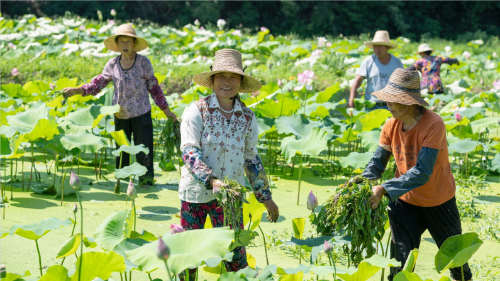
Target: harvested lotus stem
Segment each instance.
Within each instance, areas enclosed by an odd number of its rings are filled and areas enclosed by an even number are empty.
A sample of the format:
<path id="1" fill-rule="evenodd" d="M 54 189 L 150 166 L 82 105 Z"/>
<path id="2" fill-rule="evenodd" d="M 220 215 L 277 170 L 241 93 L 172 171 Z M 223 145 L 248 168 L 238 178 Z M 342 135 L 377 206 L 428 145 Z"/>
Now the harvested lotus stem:
<path id="1" fill-rule="evenodd" d="M 239 231 L 241 228 L 241 221 L 243 213 L 243 196 L 246 191 L 245 187 L 241 186 L 236 180 L 227 179 L 224 181 L 226 185 L 221 187 L 220 193 L 217 196 L 217 200 L 222 208 L 224 215 L 224 226 L 232 226 L 233 230 Z"/>

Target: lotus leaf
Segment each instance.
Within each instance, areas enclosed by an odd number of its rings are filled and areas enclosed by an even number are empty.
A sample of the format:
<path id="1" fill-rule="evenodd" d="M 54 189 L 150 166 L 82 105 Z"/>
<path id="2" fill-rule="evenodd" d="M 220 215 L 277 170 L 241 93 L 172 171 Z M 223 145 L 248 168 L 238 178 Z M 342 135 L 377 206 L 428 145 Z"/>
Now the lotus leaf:
<path id="1" fill-rule="evenodd" d="M 115 131 L 110 133 L 111 135 L 118 145 L 122 146 L 125 145 L 131 145 L 123 130 L 119 130 L 121 131 Z"/>
<path id="2" fill-rule="evenodd" d="M 394 259 L 389 259 L 380 255 L 376 254 L 370 258 L 363 260 L 359 265 L 357 270 L 353 273 L 349 272 L 343 273 L 338 273 L 337 271 L 337 276 L 341 278 L 346 281 L 366 281 L 379 271 L 380 269 L 388 267 L 398 267 L 402 264 Z"/>
<path id="3" fill-rule="evenodd" d="M 274 125 L 275 119 L 268 118 L 262 117 L 254 117 L 258 119 L 257 120 L 259 133 L 259 138 L 263 136 L 265 134 L 269 132 L 275 132 L 276 130 Z"/>
<path id="4" fill-rule="evenodd" d="M 247 200 L 248 203 L 245 202 L 243 205 L 243 225 L 246 226 L 251 220 L 251 225 L 249 229 L 251 230 L 255 230 L 258 226 L 262 218 L 263 212 L 267 210 L 266 209 L 264 205 L 258 201 L 253 193 L 249 193 Z M 250 221 L 250 216 L 248 215 L 251 215 L 251 219 Z M 248 229 L 248 227 L 244 228 Z"/>
<path id="5" fill-rule="evenodd" d="M 74 149 L 77 149 L 83 153 L 94 153 L 100 150 L 101 148 L 106 146 L 106 142 L 103 138 L 87 133 L 81 133 L 74 135 L 65 134 L 61 139 L 61 143 L 65 149 L 70 151 Z"/>
<path id="6" fill-rule="evenodd" d="M 71 225 L 72 224 L 71 219 L 61 220 L 54 217 L 46 220 L 41 221 L 37 223 L 26 225 L 13 225 L 10 231 L 11 236 L 12 235 L 16 234 L 22 237 L 32 240 L 38 240 L 52 230 L 58 229 L 58 228 Z"/>
<path id="7" fill-rule="evenodd" d="M 21 85 L 17 84 L 9 83 L 10 84 L 5 84 L 1 85 L 1 90 L 3 91 L 9 96 L 13 98 L 21 97 L 26 96 L 30 96 L 30 95 L 27 91 L 23 89 Z"/>
<path id="8" fill-rule="evenodd" d="M 374 153 L 370 152 L 363 153 L 353 152 L 348 155 L 349 156 L 341 157 L 340 158 L 340 162 L 342 166 L 342 167 L 346 167 L 350 166 L 351 167 L 355 170 L 359 168 L 365 168 L 368 163 L 371 159 L 373 157 Z"/>
<path id="9" fill-rule="evenodd" d="M 296 218 L 292 220 L 293 229 L 294 233 L 294 237 L 298 239 L 302 239 L 305 226 L 305 222 L 306 222 L 305 218 Z"/>
<path id="10" fill-rule="evenodd" d="M 496 153 L 496 154 L 492 161 L 491 162 L 490 170 L 499 172 L 500 174 L 500 153 Z"/>
<path id="11" fill-rule="evenodd" d="M 23 85 L 23 89 L 27 91 L 30 94 L 46 92 L 47 91 L 52 89 L 46 83 L 39 81 L 30 81 Z"/>
<path id="12" fill-rule="evenodd" d="M 141 152 L 145 153 L 146 155 L 149 154 L 149 148 L 145 147 L 144 143 L 139 145 L 132 146 L 122 145 L 121 145 L 119 149 L 112 152 L 112 156 L 113 155 L 117 157 L 120 156 L 121 152 L 124 152 L 133 155 L 135 155 Z"/>
<path id="13" fill-rule="evenodd" d="M 54 90 L 58 91 L 68 87 L 76 87 L 78 78 L 70 79 L 66 78 L 62 78 L 56 81 L 58 82 L 54 83 L 56 84 L 56 88 Z"/>
<path id="14" fill-rule="evenodd" d="M 21 144 L 24 140 L 24 135 L 18 135 L 14 137 L 12 137 L 10 141 L 5 137 L 1 135 L 1 153 L 0 158 L 12 159 L 19 158 L 24 155 L 25 152 L 24 149 L 20 148 Z"/>
<path id="15" fill-rule="evenodd" d="M 30 108 L 24 112 L 18 114 L 13 116 L 7 116 L 7 121 L 10 126 L 2 126 L 0 129 L 0 134 L 4 135 L 10 138 L 17 132 L 21 134 L 25 134 L 30 133 L 34 130 L 38 123 L 39 119 L 47 119 L 48 115 L 47 107 L 43 104 L 42 106 Z"/>
<path id="16" fill-rule="evenodd" d="M 282 116 L 276 119 L 275 124 L 277 132 L 281 134 L 293 134 L 299 139 L 306 136 L 310 136 L 312 129 L 318 127 L 323 126 L 323 122 L 314 121 L 310 121 L 302 115 L 293 115 L 291 116 Z"/>
<path id="17" fill-rule="evenodd" d="M 78 249 L 81 243 L 80 234 L 76 234 L 72 236 L 71 236 L 60 248 L 56 258 L 58 259 L 61 258 L 66 257 L 75 253 Z"/>
<path id="18" fill-rule="evenodd" d="M 3 277 L 2 276 L 1 281 L 9 281 L 24 280 L 19 278 L 21 278 L 29 276 L 31 276 L 31 275 L 30 271 L 26 271 L 23 276 L 16 274 L 10 273 L 6 273 L 5 277 Z"/>
<path id="19" fill-rule="evenodd" d="M 84 130 L 90 132 L 92 128 L 96 127 L 104 116 L 111 115 L 119 111 L 119 105 L 111 106 L 107 106 L 91 105 L 91 106 L 69 113 L 67 116 L 59 119 L 59 123 L 62 127 L 66 127 L 70 129 L 75 126 L 82 127 L 80 128 L 77 129 Z"/>
<path id="20" fill-rule="evenodd" d="M 250 277 L 246 277 L 246 275 L 245 274 L 238 271 L 239 272 L 227 272 L 221 275 L 220 276 L 217 280 L 220 281 L 251 281 L 260 280 L 255 278 Z"/>
<path id="21" fill-rule="evenodd" d="M 95 236 L 97 244 L 104 249 L 108 251 L 112 250 L 114 248 L 121 242 L 127 238 L 129 238 L 131 233 L 131 225 L 133 225 L 133 217 L 130 210 L 122 210 L 114 213 L 109 216 L 96 228 L 94 237 Z"/>
<path id="22" fill-rule="evenodd" d="M 124 168 L 115 170 L 115 176 L 117 179 L 121 179 L 128 178 L 131 176 L 139 177 L 147 173 L 147 168 L 143 166 L 137 162 L 134 162 L 132 165 L 124 167 Z"/>
<path id="23" fill-rule="evenodd" d="M 361 132 L 353 130 L 352 128 L 348 128 L 343 132 L 341 137 L 334 140 L 334 144 L 337 145 L 341 143 L 345 143 L 349 142 L 354 141 L 357 139 L 357 135 Z"/>
<path id="24" fill-rule="evenodd" d="M 387 110 L 383 109 L 378 109 L 370 112 L 360 117 L 356 122 L 354 127 L 355 131 L 371 131 L 378 128 L 383 124 L 384 124 L 387 119 L 393 115 Z"/>
<path id="25" fill-rule="evenodd" d="M 100 252 L 87 252 L 79 257 L 75 265 L 76 267 L 76 272 L 71 277 L 71 281 L 77 281 L 79 274 L 79 266 L 83 257 L 83 262 L 81 268 L 81 279 L 78 281 L 91 281 L 98 277 L 104 280 L 106 280 L 110 277 L 112 273 L 116 272 L 123 273 L 126 268 L 124 258 L 118 254 L 113 252 L 104 253 Z"/>
<path id="26" fill-rule="evenodd" d="M 460 267 L 464 265 L 472 256 L 479 248 L 484 242 L 479 238 L 477 233 L 466 233 L 464 234 L 458 235 L 450 237 L 444 241 L 435 257 L 435 266 L 438 273 L 442 273 L 445 270 L 451 268 Z"/>
<path id="27" fill-rule="evenodd" d="M 449 144 L 448 150 L 449 154 L 452 154 L 453 152 L 462 153 L 466 153 L 471 152 L 476 150 L 477 143 L 478 142 L 467 139 L 463 140 L 461 140 L 450 145 Z"/>
<path id="28" fill-rule="evenodd" d="M 296 140 L 295 137 L 287 137 L 282 140 L 281 147 L 283 151 L 288 162 L 291 162 L 292 156 L 293 158 L 296 154 L 303 155 L 308 155 L 314 157 L 318 156 L 325 148 L 327 144 L 326 131 L 320 128 L 315 127 L 311 130 L 310 134 L 304 137 L 299 140 Z"/>
<path id="29" fill-rule="evenodd" d="M 225 226 L 220 228 L 215 228 L 198 230 L 194 230 L 173 234 L 165 234 L 162 238 L 170 250 L 170 256 L 167 262 L 170 269 L 173 273 L 179 273 L 188 268 L 192 268 L 200 266 L 203 261 L 217 257 L 221 258 L 226 256 L 228 252 L 228 248 L 234 237 L 234 231 Z M 165 263 L 156 256 L 155 251 L 157 247 L 157 240 L 134 250 L 128 251 L 126 253 L 128 259 L 139 267 L 142 271 L 150 271 L 156 268 L 163 268 Z"/>
<path id="30" fill-rule="evenodd" d="M 469 87 L 471 87 L 463 80 L 458 80 L 460 81 L 455 81 L 454 83 L 445 86 L 447 90 L 453 94 L 454 95 L 459 95 L 467 92 Z"/>
<path id="31" fill-rule="evenodd" d="M 297 112 L 300 107 L 300 101 L 289 98 L 285 97 L 286 98 L 281 98 L 276 101 L 272 99 L 265 99 L 256 106 L 256 109 L 258 113 L 265 117 L 273 118 L 277 118 L 281 116 L 289 116 Z"/>
<path id="32" fill-rule="evenodd" d="M 335 83 L 335 84 L 328 87 L 323 91 L 319 93 L 319 94 L 316 99 L 316 102 L 319 104 L 327 102 L 329 102 L 333 95 L 341 90 L 340 84 L 339 83 Z"/>
<path id="33" fill-rule="evenodd" d="M 379 140 L 381 132 L 382 131 L 373 130 L 375 131 L 366 131 L 362 132 L 357 136 L 360 136 L 363 147 L 369 151 L 370 152 L 375 152 L 377 148 L 379 145 Z"/>
<path id="34" fill-rule="evenodd" d="M 60 265 L 54 265 L 50 267 L 49 267 L 46 272 L 38 281 L 68 281 L 72 280 L 68 277 L 68 272 L 66 268 L 64 266 Z"/>
<path id="35" fill-rule="evenodd" d="M 302 281 L 303 279 L 303 272 L 299 272 L 295 274 L 286 275 L 282 275 L 279 280 L 282 281 Z"/>
<path id="36" fill-rule="evenodd" d="M 126 238 L 128 239 L 123 240 L 117 245 L 113 248 L 113 252 L 114 252 L 120 255 L 125 259 L 126 269 L 127 272 L 133 270 L 139 270 L 137 266 L 127 259 L 126 256 L 125 252 L 128 251 L 139 248 L 139 247 L 144 245 L 148 243 L 149 242 L 141 239 L 132 239 Z"/>

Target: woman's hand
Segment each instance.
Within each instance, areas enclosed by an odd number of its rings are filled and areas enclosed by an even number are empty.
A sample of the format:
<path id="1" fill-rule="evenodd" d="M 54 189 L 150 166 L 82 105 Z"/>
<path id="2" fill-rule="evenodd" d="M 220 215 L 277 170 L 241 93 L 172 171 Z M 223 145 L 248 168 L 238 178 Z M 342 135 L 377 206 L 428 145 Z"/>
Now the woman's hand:
<path id="1" fill-rule="evenodd" d="M 63 91 L 66 97 L 70 97 L 78 94 L 82 94 L 84 93 L 83 89 L 82 89 L 78 87 L 67 87 L 69 88 L 65 88 L 61 91 Z"/>
<path id="2" fill-rule="evenodd" d="M 370 196 L 369 200 L 370 206 L 372 209 L 376 209 L 378 206 L 381 200 L 383 195 L 387 193 L 385 189 L 380 185 L 376 185 L 378 186 L 372 186 L 372 190 L 374 194 Z"/>
<path id="3" fill-rule="evenodd" d="M 168 118 L 173 118 L 175 122 L 176 120 L 177 122 L 177 117 L 167 106 L 167 108 L 163 110 L 163 111 Z"/>
<path id="4" fill-rule="evenodd" d="M 278 207 L 272 199 L 269 200 L 263 203 L 267 210 L 270 223 L 271 222 L 277 222 L 277 221 L 279 217 L 279 209 Z"/>
<path id="5" fill-rule="evenodd" d="M 221 191 L 221 187 L 227 187 L 227 185 L 222 181 L 221 180 L 212 178 L 211 180 L 210 178 L 210 183 L 212 187 L 213 194 L 216 195 L 220 193 Z"/>

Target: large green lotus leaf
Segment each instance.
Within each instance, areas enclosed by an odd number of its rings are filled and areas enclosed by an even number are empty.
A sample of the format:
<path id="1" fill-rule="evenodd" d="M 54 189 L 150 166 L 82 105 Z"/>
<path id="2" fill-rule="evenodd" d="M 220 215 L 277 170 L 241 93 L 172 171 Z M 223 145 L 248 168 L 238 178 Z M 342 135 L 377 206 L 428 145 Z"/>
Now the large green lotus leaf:
<path id="1" fill-rule="evenodd" d="M 252 222 L 250 228 L 250 230 L 255 230 L 258 226 L 262 218 L 263 212 L 267 210 L 266 209 L 264 205 L 258 201 L 253 193 L 249 193 L 247 200 L 248 201 L 243 204 L 243 225 L 244 225 L 246 229 L 248 229 L 247 224 L 251 221 Z M 251 220 L 250 220 L 250 216 L 248 215 L 251 215 Z"/>
<path id="2" fill-rule="evenodd" d="M 25 90 L 24 90 L 20 84 L 16 84 L 10 83 L 9 84 L 5 84 L 1 85 L 1 90 L 3 91 L 9 96 L 14 98 L 26 96 L 30 96 L 30 94 Z"/>
<path id="3" fill-rule="evenodd" d="M 458 80 L 460 81 L 455 81 L 455 82 L 449 85 L 444 86 L 447 90 L 448 91 L 454 95 L 459 95 L 467 92 L 468 91 L 467 86 L 468 86 L 464 80 Z"/>
<path id="4" fill-rule="evenodd" d="M 120 131 L 115 131 L 110 133 L 111 135 L 118 145 L 122 146 L 125 145 L 131 145 L 123 130 L 118 130 Z"/>
<path id="5" fill-rule="evenodd" d="M 449 154 L 452 154 L 453 152 L 462 153 L 466 153 L 471 152 L 476 150 L 477 142 L 469 139 L 464 139 L 449 145 L 448 150 Z"/>
<path id="6" fill-rule="evenodd" d="M 352 128 L 349 128 L 343 132 L 341 137 L 338 138 L 334 140 L 334 145 L 338 145 L 342 143 L 345 143 L 349 142 L 354 141 L 357 139 L 357 135 L 361 132 L 353 130 Z"/>
<path id="7" fill-rule="evenodd" d="M 330 274 L 337 274 L 337 277 L 340 277 L 339 274 L 349 275 L 350 274 L 354 274 L 358 271 L 354 268 L 345 268 L 329 266 L 319 266 L 311 265 L 310 267 L 310 271 L 317 275 L 321 277 L 326 277 Z"/>
<path id="8" fill-rule="evenodd" d="M 308 155 L 314 157 L 318 156 L 325 148 L 327 145 L 327 132 L 320 128 L 314 127 L 308 135 L 298 140 L 293 136 L 287 137 L 282 140 L 281 147 L 283 151 L 288 162 L 291 162 L 292 156 L 293 158 L 296 154 L 303 155 Z"/>
<path id="9" fill-rule="evenodd" d="M 51 140 L 54 136 L 55 135 L 59 135 L 58 125 L 54 117 L 48 115 L 48 119 L 39 119 L 36 125 L 31 132 L 24 135 L 24 139 L 29 141 L 33 141 L 38 139 L 42 137 L 47 140 Z"/>
<path id="10" fill-rule="evenodd" d="M 486 109 L 484 108 L 479 108 L 469 107 L 462 111 L 459 111 L 458 113 L 472 121 L 472 120 L 476 120 L 484 118 L 485 113 Z"/>
<path id="11" fill-rule="evenodd" d="M 136 249 L 150 242 L 147 241 L 142 239 L 133 239 L 127 238 L 119 243 L 116 247 L 113 248 L 113 252 L 114 252 L 124 257 L 126 266 L 126 270 L 127 272 L 133 270 L 139 270 L 138 266 L 136 265 L 126 258 L 126 251 L 128 251 Z"/>
<path id="12" fill-rule="evenodd" d="M 0 135 L 0 154 L 1 158 L 6 158 L 13 154 L 11 153 L 13 152 L 10 146 L 10 140 L 6 137 L 4 135 Z"/>
<path id="13" fill-rule="evenodd" d="M 133 155 L 135 155 L 141 152 L 143 152 L 147 155 L 149 152 L 149 148 L 145 147 L 144 143 L 139 145 L 131 146 L 123 145 L 117 150 L 113 151 L 112 154 L 113 155 L 117 157 L 120 156 L 121 152 L 124 152 Z"/>
<path id="14" fill-rule="evenodd" d="M 298 239 L 302 239 L 305 226 L 306 219 L 304 218 L 294 218 L 296 219 L 292 219 L 292 224 L 294 233 L 294 237 Z"/>
<path id="15" fill-rule="evenodd" d="M 338 104 L 339 103 L 326 102 L 321 104 L 317 103 L 308 104 L 305 108 L 305 114 L 306 116 L 310 116 L 312 118 L 316 118 L 318 117 L 322 119 L 330 115 L 330 110 L 335 110 Z M 300 114 L 303 111 L 299 111 Z"/>
<path id="16" fill-rule="evenodd" d="M 75 253 L 78 249 L 81 243 L 80 234 L 76 234 L 72 236 L 61 246 L 59 250 L 56 258 L 58 259 L 61 258 L 66 257 Z"/>
<path id="17" fill-rule="evenodd" d="M 61 220 L 54 217 L 46 220 L 41 221 L 37 223 L 25 225 L 13 225 L 10 231 L 11 236 L 12 235 L 16 234 L 22 237 L 32 240 L 38 240 L 52 230 L 58 229 L 58 228 L 71 225 L 72 223 L 71 219 Z"/>
<path id="18" fill-rule="evenodd" d="M 361 137 L 361 141 L 364 148 L 368 150 L 370 152 L 375 152 L 377 148 L 379 145 L 379 140 L 381 132 L 382 131 L 375 130 L 373 131 L 366 131 L 362 132 L 357 136 Z"/>
<path id="19" fill-rule="evenodd" d="M 378 109 L 370 112 L 360 117 L 356 122 L 354 128 L 357 131 L 371 131 L 374 129 L 378 128 L 383 124 L 384 124 L 387 119 L 393 115 L 387 110 L 383 109 Z"/>
<path id="20" fill-rule="evenodd" d="M 119 104 L 117 104 L 113 106 L 100 106 L 100 112 L 99 114 L 94 121 L 93 120 L 92 127 L 93 127 L 97 126 L 103 117 L 113 115 L 119 112 L 120 108 Z"/>
<path id="21" fill-rule="evenodd" d="M 24 111 L 25 109 L 21 107 L 18 108 L 13 110 L 11 110 L 7 108 L 2 108 L 0 111 L 0 120 L 1 120 L 0 124 L 2 127 L 6 127 L 2 125 L 8 125 L 7 117 L 10 116 L 12 116 Z"/>
<path id="22" fill-rule="evenodd" d="M 21 278 L 29 276 L 31 276 L 31 275 L 30 271 L 26 271 L 23 276 L 16 274 L 10 273 L 6 273 L 5 277 L 3 277 L 2 276 L 1 281 L 14 281 L 19 280 L 17 281 L 22 281 L 25 279 L 19 279 Z"/>
<path id="23" fill-rule="evenodd" d="M 282 116 L 276 119 L 275 123 L 276 129 L 280 134 L 293 134 L 299 139 L 306 136 L 309 136 L 314 128 L 321 127 L 324 125 L 322 122 L 316 121 L 311 121 L 301 115 L 297 114 L 298 115 L 286 116 Z"/>
<path id="24" fill-rule="evenodd" d="M 365 281 L 369 279 L 379 271 L 380 269 L 388 267 L 396 267 L 402 264 L 394 259 L 389 259 L 380 255 L 376 254 L 370 258 L 363 260 L 359 265 L 357 270 L 353 273 L 349 272 L 343 273 L 337 273 L 337 276 L 346 281 Z"/>
<path id="25" fill-rule="evenodd" d="M 78 126 L 83 128 L 89 132 L 93 127 L 97 126 L 102 118 L 107 115 L 111 115 L 119 111 L 119 105 L 109 106 L 91 105 L 91 106 L 69 113 L 67 116 L 59 119 L 59 124 L 62 126 Z"/>
<path id="26" fill-rule="evenodd" d="M 162 238 L 170 250 L 170 255 L 167 261 L 169 267 L 172 272 L 176 274 L 181 272 L 187 268 L 192 268 L 200 266 L 202 262 L 211 258 L 221 258 L 226 256 L 230 245 L 234 237 L 234 231 L 225 226 L 220 228 L 213 228 L 198 230 L 194 230 L 173 234 L 165 234 Z M 142 271 L 150 271 L 156 268 L 164 268 L 164 262 L 156 256 L 157 240 L 139 248 L 126 252 L 127 257 L 130 261 L 139 266 Z"/>
<path id="27" fill-rule="evenodd" d="M 68 272 L 66 268 L 64 266 L 60 265 L 54 265 L 50 267 L 49 267 L 46 272 L 38 281 L 68 281 L 72 280 L 68 277 Z"/>
<path id="28" fill-rule="evenodd" d="M 496 153 L 495 157 L 492 159 L 490 168 L 489 169 L 489 170 L 496 171 L 500 173 L 500 153 Z"/>
<path id="29" fill-rule="evenodd" d="M 79 257 L 75 265 L 76 267 L 76 271 L 72 277 L 71 275 L 71 281 L 91 281 L 98 277 L 106 281 L 114 272 L 122 273 L 125 271 L 126 267 L 124 258 L 118 254 L 113 252 L 104 253 L 100 252 L 87 252 Z M 83 257 L 83 262 L 81 268 L 81 277 L 79 280 L 79 266 L 82 260 Z"/>
<path id="30" fill-rule="evenodd" d="M 479 248 L 484 242 L 479 238 L 477 233 L 466 233 L 464 234 L 458 235 L 450 237 L 443 243 L 435 257 L 435 267 L 438 273 L 442 273 L 446 269 L 463 266 L 472 256 Z"/>
<path id="31" fill-rule="evenodd" d="M 46 105 L 44 104 L 38 107 L 33 107 L 21 113 L 17 114 L 13 116 L 7 116 L 7 121 L 10 126 L 2 126 L 0 129 L 0 134 L 4 135 L 10 138 L 17 132 L 21 134 L 25 134 L 29 133 L 33 131 L 37 125 L 40 119 L 47 119 L 48 115 L 48 111 Z"/>
<path id="32" fill-rule="evenodd" d="M 251 240 L 255 239 L 255 237 L 259 236 L 258 232 L 244 229 L 242 229 L 236 233 L 235 241 L 232 243 L 229 249 L 232 251 L 237 247 L 244 246 L 248 246 Z"/>
<path id="33" fill-rule="evenodd" d="M 439 112 L 441 115 L 446 113 L 450 111 L 454 105 L 460 107 L 462 106 L 462 101 L 461 97 L 450 102 L 444 106 L 443 107 Z"/>
<path id="34" fill-rule="evenodd" d="M 143 166 L 137 162 L 134 162 L 132 165 L 125 167 L 121 169 L 116 169 L 115 172 L 115 177 L 118 179 L 122 179 L 127 178 L 131 176 L 139 177 L 147 173 L 147 168 Z"/>
<path id="35" fill-rule="evenodd" d="M 81 134 L 71 135 L 68 134 L 61 137 L 61 143 L 66 150 L 70 151 L 75 148 L 77 148 L 83 153 L 94 153 L 98 151 L 103 147 L 106 146 L 106 142 L 100 137 L 87 133 L 79 133 Z"/>
<path id="36" fill-rule="evenodd" d="M 55 90 L 61 90 L 68 87 L 76 87 L 78 78 L 69 79 L 67 78 L 62 78 L 58 80 L 57 79 L 56 86 Z"/>
<path id="37" fill-rule="evenodd" d="M 216 280 L 221 281 L 253 281 L 258 280 L 260 279 L 250 277 L 246 277 L 246 276 L 244 273 L 240 272 L 227 272 L 223 274 Z"/>
<path id="38" fill-rule="evenodd" d="M 109 216 L 96 228 L 94 236 L 98 245 L 104 249 L 108 251 L 113 249 L 121 242 L 127 238 L 129 238 L 131 232 L 130 227 L 131 223 L 133 226 L 133 220 L 130 210 L 121 210 L 114 213 Z"/>
<path id="39" fill-rule="evenodd" d="M 359 118 L 366 114 L 366 112 L 361 111 L 357 111 L 355 108 L 352 112 L 352 116 L 349 116 L 349 113 L 347 108 L 343 107 L 340 107 L 336 109 L 346 118 L 342 121 L 345 122 L 347 124 L 356 123 Z"/>
<path id="40" fill-rule="evenodd" d="M 285 97 L 276 101 L 272 99 L 265 99 L 256 106 L 256 112 L 265 117 L 273 118 L 277 118 L 281 116 L 289 116 L 295 113 L 300 107 L 300 101 Z"/>
<path id="41" fill-rule="evenodd" d="M 488 117 L 490 118 L 485 118 L 473 121 L 470 123 L 472 128 L 473 133 L 477 134 L 484 130 L 485 128 L 489 129 L 490 133 L 490 136 L 498 136 L 496 137 L 500 136 L 496 134 L 496 131 L 499 126 L 499 123 L 498 123 L 500 119 L 497 117 Z"/>
<path id="42" fill-rule="evenodd" d="M 316 103 L 320 104 L 323 103 L 330 101 L 331 97 L 336 93 L 341 90 L 340 84 L 339 83 L 335 83 L 335 84 L 326 88 L 325 89 L 324 91 L 320 92 L 316 98 Z"/>
<path id="43" fill-rule="evenodd" d="M 371 159 L 373 157 L 374 153 L 370 152 L 363 153 L 353 152 L 348 155 L 349 156 L 341 157 L 339 158 L 340 163 L 344 168 L 349 166 L 353 168 L 355 170 L 359 168 L 365 168 L 368 163 Z"/>
<path id="44" fill-rule="evenodd" d="M 0 158 L 12 159 L 19 158 L 24 155 L 25 152 L 24 149 L 20 148 L 21 144 L 24 140 L 24 135 L 18 135 L 14 137 L 13 136 L 10 140 L 6 137 L 2 135 L 1 136 L 1 143 Z"/>
<path id="45" fill-rule="evenodd" d="M 454 117 L 452 117 L 452 119 L 445 121 L 445 126 L 447 131 L 450 131 L 459 126 L 465 126 L 469 124 L 470 124 L 470 120 L 466 117 L 465 117 L 459 122 L 456 121 Z"/>
<path id="46" fill-rule="evenodd" d="M 422 279 L 419 275 L 415 273 L 411 273 L 407 271 L 401 271 L 394 277 L 393 281 L 432 281 L 432 279 Z"/>
<path id="47" fill-rule="evenodd" d="M 30 81 L 23 85 L 23 89 L 27 91 L 30 94 L 46 92 L 47 91 L 52 89 L 46 83 L 39 81 Z"/>
<path id="48" fill-rule="evenodd" d="M 259 138 L 263 136 L 265 134 L 269 132 L 272 132 L 276 130 L 274 124 L 275 126 L 275 119 L 262 117 L 254 117 L 258 119 L 257 120 L 259 133 Z"/>

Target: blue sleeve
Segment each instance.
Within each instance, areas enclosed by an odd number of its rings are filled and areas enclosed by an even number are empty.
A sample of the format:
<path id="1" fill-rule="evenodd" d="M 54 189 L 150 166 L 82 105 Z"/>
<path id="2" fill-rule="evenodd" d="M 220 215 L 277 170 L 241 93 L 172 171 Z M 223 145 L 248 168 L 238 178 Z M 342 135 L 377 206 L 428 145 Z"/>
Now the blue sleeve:
<path id="1" fill-rule="evenodd" d="M 375 180 L 376 179 L 381 178 L 382 175 L 392 154 L 392 153 L 379 146 L 378 146 L 372 158 L 361 175 L 362 176 L 367 179 L 371 180 Z"/>
<path id="2" fill-rule="evenodd" d="M 394 178 L 382 184 L 382 186 L 387 192 L 387 197 L 392 201 L 394 201 L 406 193 L 427 183 L 429 180 L 432 173 L 439 153 L 439 149 L 436 149 L 427 147 L 423 147 L 418 155 L 416 166 L 413 167 L 398 178 Z"/>

